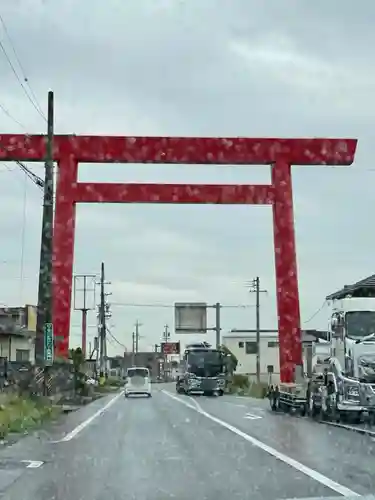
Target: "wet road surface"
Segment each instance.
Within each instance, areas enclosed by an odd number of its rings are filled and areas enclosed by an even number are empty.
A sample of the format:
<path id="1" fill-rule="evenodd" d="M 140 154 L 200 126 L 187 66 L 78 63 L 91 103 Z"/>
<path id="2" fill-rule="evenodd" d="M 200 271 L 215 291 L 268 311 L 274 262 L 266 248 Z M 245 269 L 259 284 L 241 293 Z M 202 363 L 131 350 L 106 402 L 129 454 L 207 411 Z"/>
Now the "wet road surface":
<path id="1" fill-rule="evenodd" d="M 365 494 L 375 492 L 375 478 L 371 469 L 374 457 L 373 442 L 361 436 L 288 416 L 271 414 L 264 403 L 226 396 L 219 398 L 190 398 L 176 395 L 171 387 L 157 386 L 151 398 L 125 398 L 121 395 L 106 397 L 68 416 L 64 422 L 48 432 L 22 439 L 13 446 L 0 450 L 0 497 L 6 500 L 99 500 L 119 500 L 134 499 L 141 500 L 192 499 L 217 500 L 302 498 L 356 493 Z"/>
<path id="2" fill-rule="evenodd" d="M 214 398 L 194 397 L 194 403 L 207 412 L 260 440 L 278 451 L 362 495 L 375 492 L 375 475 L 373 471 L 373 467 L 375 456 L 375 442 L 373 438 L 303 418 L 271 412 L 268 400 L 258 400 L 244 397 L 224 396 L 220 398 Z M 168 387 L 167 391 L 174 396 L 172 388 Z"/>

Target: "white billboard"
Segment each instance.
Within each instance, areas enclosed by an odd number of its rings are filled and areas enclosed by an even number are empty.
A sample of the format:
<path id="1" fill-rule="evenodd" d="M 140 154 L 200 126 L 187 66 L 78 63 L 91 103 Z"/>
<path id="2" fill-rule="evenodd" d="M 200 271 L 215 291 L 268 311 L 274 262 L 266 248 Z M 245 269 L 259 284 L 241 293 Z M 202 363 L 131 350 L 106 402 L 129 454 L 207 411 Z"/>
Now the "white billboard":
<path id="1" fill-rule="evenodd" d="M 176 334 L 203 334 L 207 333 L 207 303 L 175 303 L 175 330 Z"/>

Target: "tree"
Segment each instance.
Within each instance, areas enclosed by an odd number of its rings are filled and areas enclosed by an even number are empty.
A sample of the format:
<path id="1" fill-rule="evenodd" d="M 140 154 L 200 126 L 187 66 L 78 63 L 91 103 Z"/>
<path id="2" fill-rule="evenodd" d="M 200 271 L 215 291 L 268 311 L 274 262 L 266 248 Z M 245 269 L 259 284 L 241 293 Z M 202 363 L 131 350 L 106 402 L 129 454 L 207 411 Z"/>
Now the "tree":
<path id="1" fill-rule="evenodd" d="M 225 362 L 227 373 L 231 375 L 235 372 L 238 364 L 238 360 L 237 358 L 227 346 L 221 344 L 220 348 L 223 353 L 224 353 L 225 357 Z"/>
<path id="2" fill-rule="evenodd" d="M 78 347 L 78 348 L 74 349 L 70 349 L 69 354 L 73 364 L 74 378 L 74 385 L 76 391 L 82 391 L 84 384 L 84 374 L 82 370 L 83 365 L 85 361 L 82 349 Z"/>

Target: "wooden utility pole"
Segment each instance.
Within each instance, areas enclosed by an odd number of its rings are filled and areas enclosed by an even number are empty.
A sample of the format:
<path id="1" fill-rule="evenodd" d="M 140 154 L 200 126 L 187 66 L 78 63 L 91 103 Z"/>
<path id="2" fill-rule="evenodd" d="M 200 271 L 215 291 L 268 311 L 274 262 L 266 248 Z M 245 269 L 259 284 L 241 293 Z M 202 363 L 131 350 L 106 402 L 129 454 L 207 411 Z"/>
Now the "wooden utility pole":
<path id="1" fill-rule="evenodd" d="M 35 363 L 40 366 L 45 366 L 45 327 L 53 323 L 52 312 L 52 268 L 53 246 L 53 226 L 54 210 L 53 206 L 54 194 L 53 161 L 54 112 L 54 95 L 52 91 L 48 91 L 48 100 L 47 132 L 46 141 L 45 173 L 42 226 L 40 258 L 38 296 L 37 318 L 35 348 Z"/>

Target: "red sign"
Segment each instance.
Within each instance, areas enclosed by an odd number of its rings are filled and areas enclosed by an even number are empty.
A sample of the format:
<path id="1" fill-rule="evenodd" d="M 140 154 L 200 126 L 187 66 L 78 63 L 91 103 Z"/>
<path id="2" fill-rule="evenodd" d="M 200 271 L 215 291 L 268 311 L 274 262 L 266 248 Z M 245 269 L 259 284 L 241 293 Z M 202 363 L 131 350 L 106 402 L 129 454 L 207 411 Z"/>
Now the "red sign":
<path id="1" fill-rule="evenodd" d="M 164 354 L 169 355 L 176 354 L 180 354 L 180 342 L 162 342 L 161 345 L 161 352 Z"/>

